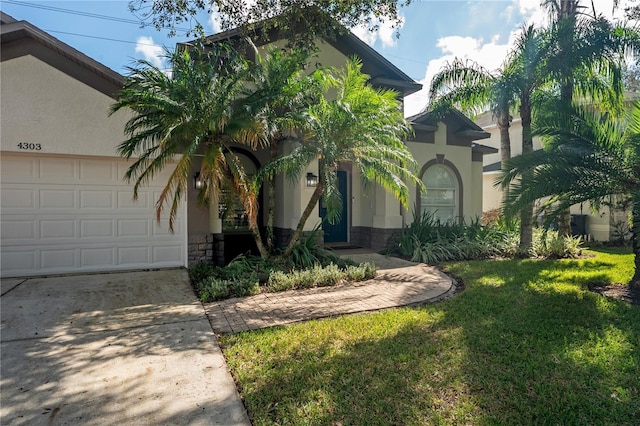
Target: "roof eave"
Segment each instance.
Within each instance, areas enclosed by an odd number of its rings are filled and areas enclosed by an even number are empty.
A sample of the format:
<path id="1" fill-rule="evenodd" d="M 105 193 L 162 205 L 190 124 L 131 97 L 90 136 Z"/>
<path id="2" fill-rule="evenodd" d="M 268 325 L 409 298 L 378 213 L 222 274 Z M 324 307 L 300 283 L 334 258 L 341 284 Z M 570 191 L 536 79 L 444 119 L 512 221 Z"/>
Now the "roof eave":
<path id="1" fill-rule="evenodd" d="M 490 138 L 491 134 L 487 132 L 483 131 L 476 130 L 472 130 L 466 129 L 468 130 L 464 130 L 457 132 L 457 134 L 462 136 L 471 138 L 474 140 L 478 140 Z"/>
<path id="2" fill-rule="evenodd" d="M 9 43 L 28 38 L 33 40 L 56 52 L 70 60 L 88 69 L 103 78 L 121 87 L 124 85 L 125 80 L 124 76 L 89 57 L 83 53 L 50 35 L 44 31 L 26 21 L 15 21 L 0 26 L 0 34 L 1 44 Z"/>

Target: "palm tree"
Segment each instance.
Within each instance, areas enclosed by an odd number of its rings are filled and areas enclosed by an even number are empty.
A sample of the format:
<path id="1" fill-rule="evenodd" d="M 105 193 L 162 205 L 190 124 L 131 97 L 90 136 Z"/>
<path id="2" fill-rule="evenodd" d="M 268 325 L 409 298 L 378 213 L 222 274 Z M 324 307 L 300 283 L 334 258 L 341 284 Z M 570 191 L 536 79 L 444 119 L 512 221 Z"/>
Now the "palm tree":
<path id="1" fill-rule="evenodd" d="M 534 106 L 534 95 L 542 90 L 548 81 L 548 76 L 544 71 L 544 64 L 548 51 L 548 42 L 547 33 L 532 26 L 523 29 L 519 36 L 508 60 L 504 73 L 511 83 L 510 89 L 517 95 L 518 99 L 517 103 L 522 125 L 522 154 L 533 152 L 533 137 L 531 128 Z M 532 245 L 532 232 L 533 204 L 524 205 L 520 213 L 520 239 L 519 252 L 524 255 L 528 254 Z M 530 177 L 526 174 L 521 177 L 524 182 Z M 505 196 L 508 197 L 508 190 Z"/>
<path id="2" fill-rule="evenodd" d="M 243 92 L 250 70 L 248 63 L 238 52 L 223 44 L 210 47 L 178 50 L 166 55 L 171 65 L 171 75 L 146 61 L 137 61 L 135 65 L 128 68 L 130 74 L 110 113 L 123 109 L 133 110 L 133 117 L 127 123 L 124 130 L 128 138 L 118 146 L 118 152 L 125 158 L 136 158 L 125 174 L 125 179 L 135 181 L 133 198 L 137 198 L 138 188 L 146 184 L 160 171 L 175 161 L 175 167 L 156 204 L 156 211 L 158 222 L 165 207 L 170 204 L 169 226 L 172 231 L 180 201 L 185 196 L 190 181 L 193 156 L 202 156 L 200 175 L 206 185 L 199 195 L 200 202 L 207 203 L 211 197 L 219 197 L 222 188 L 230 179 L 247 213 L 249 224 L 261 255 L 266 256 L 266 251 L 260 239 L 257 221 L 257 192 L 237 157 L 229 150 L 233 143 L 245 144 L 254 148 L 265 143 L 265 132 L 261 122 L 254 119 L 245 106 L 246 100 Z"/>
<path id="3" fill-rule="evenodd" d="M 275 159 L 279 153 L 282 143 L 291 133 L 305 128 L 306 124 L 305 111 L 308 105 L 322 96 L 321 89 L 312 75 L 305 75 L 303 71 L 311 54 L 306 50 L 300 49 L 281 49 L 273 48 L 268 50 L 264 58 L 256 51 L 256 62 L 252 69 L 251 85 L 246 89 L 247 97 L 247 103 L 255 118 L 261 122 L 266 133 L 271 159 Z M 275 186 L 276 173 L 269 173 L 266 177 L 263 169 L 256 177 L 258 181 L 256 187 L 266 179 L 267 201 L 267 220 L 265 241 L 268 250 L 272 253 L 274 246 Z"/>
<path id="4" fill-rule="evenodd" d="M 510 113 L 517 101 L 503 68 L 492 73 L 474 62 L 464 62 L 457 59 L 444 66 L 442 70 L 435 75 L 431 82 L 428 109 L 437 112 L 444 112 L 448 109 L 456 106 L 464 112 L 473 114 L 490 108 L 500 133 L 500 145 L 501 161 L 503 165 L 511 156 L 511 144 L 509 130 L 512 117 Z"/>
<path id="5" fill-rule="evenodd" d="M 433 78 L 430 91 L 431 95 L 430 108 L 438 109 L 455 104 L 468 111 L 474 108 L 490 106 L 500 130 L 500 141 L 501 161 L 503 168 L 511 157 L 509 136 L 510 110 L 518 108 L 521 117 L 522 129 L 522 153 L 533 151 L 533 141 L 531 133 L 531 125 L 533 109 L 533 96 L 546 82 L 546 77 L 542 70 L 542 66 L 546 53 L 545 33 L 531 26 L 523 29 L 515 46 L 501 68 L 497 73 L 490 73 L 475 64 L 465 64 L 458 60 L 447 66 Z M 532 243 L 532 218 L 533 204 L 524 207 L 520 214 L 520 253 L 527 254 Z M 503 199 L 507 198 L 509 187 L 503 187 Z"/>
<path id="6" fill-rule="evenodd" d="M 581 110 L 574 107 L 546 116 L 535 127 L 535 133 L 543 137 L 545 142 L 545 149 L 522 155 L 509 161 L 507 171 L 503 172 L 500 184 L 512 187 L 504 207 L 506 212 L 516 212 L 526 204 L 539 200 L 545 200 L 544 205 L 547 223 L 552 222 L 565 209 L 580 202 L 590 202 L 597 206 L 613 196 L 630 198 L 632 207 L 632 237 L 635 260 L 635 273 L 630 283 L 631 289 L 640 294 L 640 103 L 635 103 L 625 116 L 618 118 L 592 110 Z M 530 180 L 517 180 L 524 174 L 530 174 Z"/>
<path id="7" fill-rule="evenodd" d="M 319 159 L 319 180 L 283 255 L 288 256 L 301 236 L 306 222 L 322 195 L 327 208 L 327 219 L 332 223 L 339 218 L 341 203 L 337 177 L 338 164 L 342 162 L 350 162 L 364 180 L 378 184 L 395 195 L 405 207 L 409 201 L 409 190 L 405 180 L 420 186 L 420 180 L 415 173 L 417 165 L 402 138 L 409 134 L 410 128 L 404 119 L 398 94 L 392 90 L 374 88 L 368 84 L 369 76 L 361 72 L 362 62 L 356 58 L 349 58 L 344 70 L 326 74 L 317 72 L 316 77 L 324 79 L 326 89 L 332 88 L 337 92 L 334 99 L 321 98 L 308 108 L 307 117 L 310 133 L 306 139 L 298 143 L 286 154 L 273 161 L 270 169 L 284 171 L 289 178 L 297 179 L 312 161 Z"/>
<path id="8" fill-rule="evenodd" d="M 565 105 L 570 105 L 576 97 L 610 109 L 613 114 L 621 112 L 623 91 L 622 78 L 625 50 L 630 47 L 637 49 L 637 34 L 628 28 L 613 25 L 606 19 L 598 14 L 594 8 L 590 11 L 580 4 L 580 0 L 544 0 L 543 4 L 548 10 L 553 21 L 551 29 L 553 43 L 548 60 L 548 71 L 559 85 L 560 99 Z M 570 214 L 568 208 L 559 218 L 559 232 L 570 236 Z"/>

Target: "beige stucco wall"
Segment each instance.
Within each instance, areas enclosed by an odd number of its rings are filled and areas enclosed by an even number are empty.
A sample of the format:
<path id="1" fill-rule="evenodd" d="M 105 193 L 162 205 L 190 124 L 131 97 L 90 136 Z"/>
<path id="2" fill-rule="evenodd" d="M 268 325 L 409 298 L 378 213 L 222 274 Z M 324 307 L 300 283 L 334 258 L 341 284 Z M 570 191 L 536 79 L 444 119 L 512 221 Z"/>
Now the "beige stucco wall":
<path id="1" fill-rule="evenodd" d="M 352 211 L 352 226 L 367 227 L 372 227 L 376 203 L 376 190 L 375 185 L 371 183 L 364 185 L 360 175 L 356 169 L 350 177 L 351 181 L 352 195 L 351 205 Z"/>
<path id="2" fill-rule="evenodd" d="M 482 178 L 483 184 L 481 195 L 482 211 L 486 211 L 499 208 L 501 207 L 502 200 L 503 194 L 499 187 L 494 186 L 495 181 L 500 174 L 491 172 L 492 173 L 484 173 Z"/>
<path id="3" fill-rule="evenodd" d="M 113 99 L 30 55 L 26 55 L 1 62 L 0 69 L 2 93 L 0 100 L 1 114 L 0 123 L 2 133 L 1 144 L 2 151 L 26 152 L 18 147 L 19 143 L 36 144 L 41 148 L 38 152 L 44 154 L 67 154 L 116 157 L 116 146 L 124 140 L 123 129 L 128 116 L 124 111 L 109 118 L 108 113 Z"/>
<path id="4" fill-rule="evenodd" d="M 522 128 L 520 118 L 515 118 L 512 123 L 509 131 L 511 144 L 511 155 L 514 156 L 522 154 Z M 500 137 L 499 130 L 495 124 L 491 124 L 483 127 L 483 130 L 491 134 L 490 138 L 482 140 L 480 143 L 500 150 Z M 498 153 L 485 155 L 483 161 L 484 165 L 492 164 L 501 160 L 499 151 Z M 540 140 L 537 138 L 533 138 L 533 144 L 534 150 L 541 149 L 542 147 Z M 479 122 L 480 118 L 475 122 Z"/>

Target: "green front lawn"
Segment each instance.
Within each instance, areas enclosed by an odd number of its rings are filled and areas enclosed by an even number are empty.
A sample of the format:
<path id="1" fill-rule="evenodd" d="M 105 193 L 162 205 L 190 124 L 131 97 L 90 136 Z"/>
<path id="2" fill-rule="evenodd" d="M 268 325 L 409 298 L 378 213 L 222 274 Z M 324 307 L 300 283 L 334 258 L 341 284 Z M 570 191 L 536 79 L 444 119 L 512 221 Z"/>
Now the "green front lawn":
<path id="1" fill-rule="evenodd" d="M 426 307 L 394 309 L 375 313 L 348 316 L 221 337 L 223 349 L 255 424 L 363 425 L 460 424 L 576 424 L 640 425 L 640 308 L 588 292 L 587 283 L 625 282 L 631 278 L 633 261 L 630 253 L 594 251 L 595 258 L 576 260 L 515 260 L 456 262 L 447 265 L 447 270 L 464 281 L 466 290 L 450 300 Z"/>

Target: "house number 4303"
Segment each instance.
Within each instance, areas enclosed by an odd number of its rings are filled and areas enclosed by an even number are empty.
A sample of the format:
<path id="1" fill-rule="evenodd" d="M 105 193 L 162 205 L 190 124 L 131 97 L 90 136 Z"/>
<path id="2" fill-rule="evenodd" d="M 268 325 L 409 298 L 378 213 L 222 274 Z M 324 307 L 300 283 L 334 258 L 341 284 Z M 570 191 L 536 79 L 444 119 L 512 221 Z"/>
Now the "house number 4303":
<path id="1" fill-rule="evenodd" d="M 18 142 L 17 147 L 22 150 L 31 150 L 40 151 L 42 148 L 41 144 L 37 143 L 19 143 Z"/>

